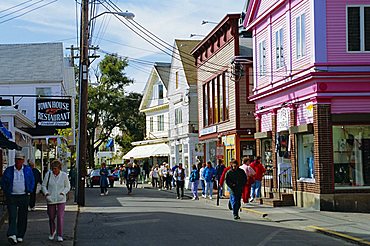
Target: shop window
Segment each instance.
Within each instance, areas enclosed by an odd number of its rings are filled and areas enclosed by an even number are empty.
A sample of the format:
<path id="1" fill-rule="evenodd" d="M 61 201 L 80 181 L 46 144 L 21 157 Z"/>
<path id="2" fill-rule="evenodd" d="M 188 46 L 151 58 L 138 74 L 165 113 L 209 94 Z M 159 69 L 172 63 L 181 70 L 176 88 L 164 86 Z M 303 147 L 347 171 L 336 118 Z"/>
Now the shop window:
<path id="1" fill-rule="evenodd" d="M 263 139 L 262 142 L 262 156 L 261 158 L 266 170 L 266 174 L 264 175 L 273 175 L 273 169 L 272 150 L 272 139 Z"/>
<path id="2" fill-rule="evenodd" d="M 314 173 L 315 172 L 314 167 L 314 138 L 313 134 L 298 134 L 297 136 L 298 162 L 298 179 L 300 180 L 309 179 L 313 179 L 315 178 Z"/>
<path id="3" fill-rule="evenodd" d="M 338 126 L 333 126 L 333 150 L 334 170 L 335 188 L 361 186 L 370 186 L 370 126 L 352 125 L 340 125 Z"/>

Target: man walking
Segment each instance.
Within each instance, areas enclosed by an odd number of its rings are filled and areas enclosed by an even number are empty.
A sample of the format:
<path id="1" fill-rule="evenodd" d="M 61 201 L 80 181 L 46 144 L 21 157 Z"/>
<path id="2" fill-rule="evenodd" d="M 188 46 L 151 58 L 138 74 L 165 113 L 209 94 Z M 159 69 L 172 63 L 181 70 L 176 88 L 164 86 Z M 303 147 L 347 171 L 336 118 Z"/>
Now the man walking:
<path id="1" fill-rule="evenodd" d="M 255 177 L 254 175 L 255 181 L 252 185 L 251 198 L 250 202 L 254 202 L 254 198 L 258 198 L 260 197 L 261 183 L 263 176 L 266 171 L 260 160 L 261 160 L 261 157 L 258 156 L 254 162 L 250 164 L 250 168 L 251 166 L 253 168 L 255 172 Z"/>
<path id="2" fill-rule="evenodd" d="M 230 194 L 230 198 L 229 203 L 231 204 L 231 208 L 233 212 L 234 218 L 235 220 L 240 219 L 239 214 L 239 210 L 241 206 L 241 199 L 243 187 L 244 187 L 247 180 L 247 177 L 245 173 L 242 169 L 238 168 L 239 167 L 238 162 L 234 159 L 233 158 L 230 162 L 231 168 L 226 174 L 226 178 L 225 178 L 227 186 L 229 187 Z"/>
<path id="3" fill-rule="evenodd" d="M 215 177 L 216 171 L 212 166 L 212 162 L 210 161 L 208 161 L 207 164 L 207 166 L 204 171 L 204 174 L 203 174 L 206 185 L 205 190 L 205 199 L 209 194 L 209 199 L 212 200 L 213 190 L 213 182 Z"/>
<path id="4" fill-rule="evenodd" d="M 35 184 L 34 176 L 30 167 L 24 164 L 25 157 L 23 153 L 19 152 L 16 152 L 15 159 L 15 165 L 7 167 L 2 178 L 1 186 L 6 196 L 7 201 L 7 205 L 9 220 L 9 227 L 7 233 L 9 243 L 13 245 L 22 242 L 27 228 L 27 220 L 29 200 L 29 194 L 33 192 Z"/>
<path id="5" fill-rule="evenodd" d="M 183 199 L 184 195 L 184 191 L 185 175 L 185 171 L 182 167 L 182 163 L 179 163 L 178 168 L 175 170 L 174 175 L 176 181 L 177 199 Z M 180 194 L 180 188 L 181 190 L 181 197 Z"/>
<path id="6" fill-rule="evenodd" d="M 30 211 L 34 211 L 35 209 L 36 196 L 37 184 L 42 184 L 41 176 L 41 172 L 36 168 L 35 163 L 30 160 L 28 160 L 29 166 L 31 167 L 34 178 L 35 183 L 34 188 L 31 194 L 30 195 L 30 201 L 29 203 Z"/>
<path id="7" fill-rule="evenodd" d="M 224 160 L 220 159 L 219 158 L 218 163 L 215 168 L 216 172 L 216 176 L 217 186 L 219 192 L 218 194 L 221 199 L 224 195 L 223 191 L 223 187 L 224 186 L 220 185 L 220 180 L 223 172 L 225 168 L 225 164 L 224 166 L 223 161 Z"/>

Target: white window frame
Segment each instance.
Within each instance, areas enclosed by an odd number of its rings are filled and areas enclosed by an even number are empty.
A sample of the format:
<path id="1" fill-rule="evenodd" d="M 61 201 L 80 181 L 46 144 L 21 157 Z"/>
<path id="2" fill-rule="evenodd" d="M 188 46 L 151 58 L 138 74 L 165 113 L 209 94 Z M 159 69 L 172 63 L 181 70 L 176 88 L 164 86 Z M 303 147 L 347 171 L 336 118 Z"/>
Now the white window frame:
<path id="1" fill-rule="evenodd" d="M 283 48 L 284 42 L 284 35 L 283 28 L 279 28 L 275 33 L 276 52 L 276 69 L 280 69 L 280 68 L 284 67 L 284 46 Z"/>
<path id="2" fill-rule="evenodd" d="M 149 128 L 150 132 L 153 132 L 154 130 L 154 119 L 155 118 L 151 117 L 149 119 L 150 123 L 149 121 L 150 126 L 150 130 Z"/>
<path id="3" fill-rule="evenodd" d="M 259 75 L 261 76 L 265 76 L 266 74 L 266 42 L 267 41 L 263 40 L 259 43 L 259 51 L 258 49 L 259 55 Z"/>
<path id="4" fill-rule="evenodd" d="M 164 115 L 158 115 L 157 118 L 157 131 L 164 131 Z"/>
<path id="5" fill-rule="evenodd" d="M 346 8 L 346 48 L 348 53 L 360 53 L 358 52 L 365 53 L 370 52 L 370 50 L 365 50 L 365 19 L 364 12 L 365 8 L 369 8 L 370 6 L 370 5 L 347 5 Z M 348 46 L 348 8 L 352 8 L 350 7 L 356 7 L 360 8 L 360 50 L 358 51 L 349 51 Z"/>
<path id="6" fill-rule="evenodd" d="M 306 56 L 306 33 L 305 35 L 306 28 L 306 24 L 305 26 L 306 21 L 306 17 L 305 13 L 302 13 L 296 17 L 296 58 L 299 59 L 305 56 Z M 302 20 L 303 18 L 303 22 Z"/>
<path id="7" fill-rule="evenodd" d="M 182 108 L 176 108 L 175 111 L 175 125 L 181 124 L 182 122 Z"/>

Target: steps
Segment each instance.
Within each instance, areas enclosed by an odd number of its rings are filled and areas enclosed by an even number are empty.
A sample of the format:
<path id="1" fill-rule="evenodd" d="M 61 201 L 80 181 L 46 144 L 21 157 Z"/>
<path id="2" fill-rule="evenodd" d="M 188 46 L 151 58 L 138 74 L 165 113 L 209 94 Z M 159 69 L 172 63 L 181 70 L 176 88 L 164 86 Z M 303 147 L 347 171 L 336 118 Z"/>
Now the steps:
<path id="1" fill-rule="evenodd" d="M 286 193 L 282 193 L 284 194 L 281 194 L 281 199 L 275 198 L 261 198 L 260 200 L 260 204 L 268 205 L 274 207 L 293 206 L 295 206 L 293 194 Z"/>

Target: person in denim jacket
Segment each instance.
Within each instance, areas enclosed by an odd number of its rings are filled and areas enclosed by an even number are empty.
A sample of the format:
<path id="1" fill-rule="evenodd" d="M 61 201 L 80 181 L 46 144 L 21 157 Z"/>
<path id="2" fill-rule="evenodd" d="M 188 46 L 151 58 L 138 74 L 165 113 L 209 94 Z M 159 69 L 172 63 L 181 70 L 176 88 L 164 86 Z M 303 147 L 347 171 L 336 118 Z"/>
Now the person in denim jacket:
<path id="1" fill-rule="evenodd" d="M 212 166 L 212 165 L 211 161 L 208 161 L 207 164 L 207 166 L 204 171 L 203 176 L 206 184 L 205 195 L 205 199 L 209 194 L 209 199 L 212 199 L 213 191 L 213 182 L 215 178 L 216 172 L 216 171 Z"/>
<path id="2" fill-rule="evenodd" d="M 28 204 L 29 205 L 30 194 L 34 190 L 35 182 L 32 170 L 29 166 L 25 165 L 24 164 L 25 157 L 23 153 L 19 152 L 16 152 L 15 159 L 15 165 L 7 167 L 3 175 L 1 182 L 1 186 L 3 190 L 6 197 L 9 220 L 9 227 L 7 233 L 9 243 L 13 245 L 22 242 L 27 228 Z"/>

